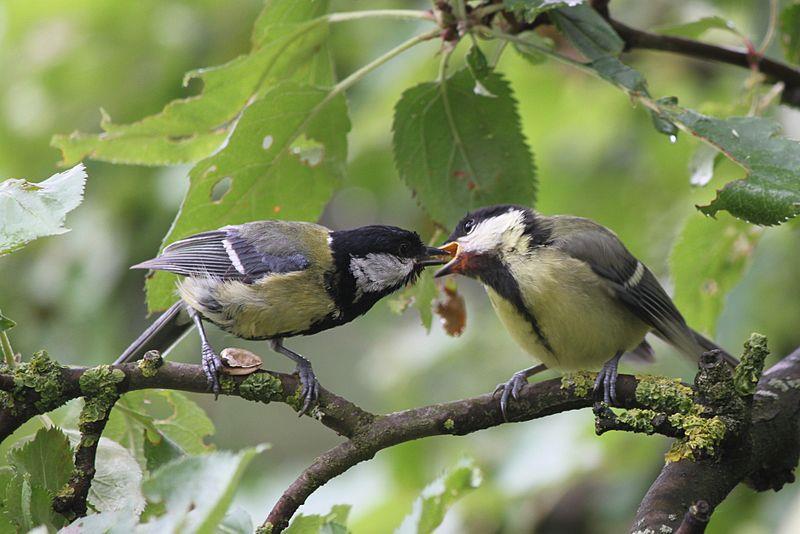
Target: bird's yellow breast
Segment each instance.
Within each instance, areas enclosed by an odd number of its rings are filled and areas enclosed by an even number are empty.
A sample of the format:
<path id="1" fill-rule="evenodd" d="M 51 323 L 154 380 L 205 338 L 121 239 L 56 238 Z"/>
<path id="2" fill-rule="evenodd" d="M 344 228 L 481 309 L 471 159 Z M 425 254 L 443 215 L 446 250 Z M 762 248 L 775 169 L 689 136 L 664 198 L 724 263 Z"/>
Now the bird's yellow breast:
<path id="1" fill-rule="evenodd" d="M 506 260 L 507 265 L 519 286 L 523 302 L 538 322 L 540 330 L 552 349 L 546 348 L 527 319 L 514 305 L 487 285 L 487 290 L 494 309 L 511 335 L 523 349 L 538 359 L 549 368 L 561 371 L 597 369 L 617 352 L 631 350 L 641 342 L 649 327 L 614 298 L 607 283 L 592 272 L 589 266 L 554 249 L 539 248 L 526 255 L 515 256 Z"/>

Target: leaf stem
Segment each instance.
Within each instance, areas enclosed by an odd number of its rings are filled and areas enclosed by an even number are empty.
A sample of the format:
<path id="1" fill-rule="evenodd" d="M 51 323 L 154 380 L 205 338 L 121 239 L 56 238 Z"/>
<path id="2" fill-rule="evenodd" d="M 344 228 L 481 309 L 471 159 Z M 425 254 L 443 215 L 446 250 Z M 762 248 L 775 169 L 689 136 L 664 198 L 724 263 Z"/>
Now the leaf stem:
<path id="1" fill-rule="evenodd" d="M 440 32 L 439 28 L 415 36 L 392 49 L 358 69 L 336 84 L 326 96 L 312 111 L 300 129 L 304 128 L 307 124 L 316 114 L 316 113 L 337 96 L 351 87 L 371 72 L 407 50 L 422 42 L 427 41 L 438 36 Z"/>
<path id="2" fill-rule="evenodd" d="M 3 356 L 5 363 L 9 368 L 13 369 L 16 365 L 13 349 L 10 343 L 9 337 L 5 331 L 1 331 L 0 334 L 0 347 L 2 350 Z"/>
<path id="3" fill-rule="evenodd" d="M 387 9 L 385 10 L 367 10 L 347 12 L 332 13 L 325 16 L 328 22 L 335 23 L 371 18 L 387 18 L 416 20 L 425 20 L 434 21 L 433 15 L 430 11 L 422 10 L 398 9 Z"/>

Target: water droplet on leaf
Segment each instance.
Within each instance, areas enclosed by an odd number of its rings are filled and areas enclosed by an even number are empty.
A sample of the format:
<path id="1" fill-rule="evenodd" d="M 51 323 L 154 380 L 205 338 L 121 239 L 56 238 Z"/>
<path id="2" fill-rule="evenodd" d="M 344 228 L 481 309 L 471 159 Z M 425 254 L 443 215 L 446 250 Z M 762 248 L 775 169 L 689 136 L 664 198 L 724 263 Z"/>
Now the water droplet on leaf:
<path id="1" fill-rule="evenodd" d="M 272 146 L 273 142 L 273 136 L 271 135 L 266 135 L 263 139 L 262 144 L 263 150 L 267 150 Z"/>
<path id="2" fill-rule="evenodd" d="M 675 134 L 671 134 L 669 137 L 669 139 L 670 143 L 675 144 L 677 140 L 677 136 Z"/>

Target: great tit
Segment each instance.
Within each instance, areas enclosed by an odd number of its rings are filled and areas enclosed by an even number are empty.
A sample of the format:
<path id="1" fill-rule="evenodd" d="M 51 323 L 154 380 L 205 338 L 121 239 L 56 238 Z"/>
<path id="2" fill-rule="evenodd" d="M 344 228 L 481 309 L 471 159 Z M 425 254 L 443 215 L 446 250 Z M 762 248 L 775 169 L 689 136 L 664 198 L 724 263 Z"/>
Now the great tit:
<path id="1" fill-rule="evenodd" d="M 250 340 L 270 340 L 272 349 L 296 362 L 302 388 L 303 407 L 300 413 L 305 413 L 318 394 L 318 383 L 308 360 L 283 346 L 283 338 L 312 334 L 347 323 L 368 311 L 377 301 L 416 279 L 425 266 L 445 264 L 449 256 L 440 249 L 424 246 L 417 233 L 390 226 L 368 226 L 335 232 L 314 223 L 270 220 L 225 227 L 191 236 L 171 244 L 156 258 L 137 264 L 131 268 L 167 271 L 184 276 L 176 288 L 181 299 L 155 321 L 114 363 L 121 363 L 140 358 L 149 350 L 167 351 L 193 324 L 197 329 L 202 343 L 202 365 L 213 391 L 218 395 L 221 360 L 209 343 L 203 325 L 205 320 L 238 337 Z"/>
<path id="2" fill-rule="evenodd" d="M 523 206 L 498 205 L 479 209 L 468 214 L 460 221 L 442 249 L 450 253 L 453 258 L 436 273 L 437 277 L 456 273 L 478 279 L 485 287 L 495 311 L 511 335 L 522 348 L 542 363 L 518 372 L 507 382 L 498 386 L 497 392 L 501 392 L 501 408 L 505 417 L 509 396 L 514 398 L 530 376 L 547 368 L 563 372 L 600 369 L 595 384 L 596 393 L 602 388 L 604 402 L 616 403 L 617 364 L 624 353 L 631 351 L 647 354 L 650 350 L 644 338 L 650 331 L 690 357 L 697 358 L 705 351 L 720 348 L 690 328 L 652 272 L 632 255 L 612 231 L 589 219 L 565 215 L 545 216 Z M 722 351 L 724 359 L 735 366 L 737 359 Z"/>

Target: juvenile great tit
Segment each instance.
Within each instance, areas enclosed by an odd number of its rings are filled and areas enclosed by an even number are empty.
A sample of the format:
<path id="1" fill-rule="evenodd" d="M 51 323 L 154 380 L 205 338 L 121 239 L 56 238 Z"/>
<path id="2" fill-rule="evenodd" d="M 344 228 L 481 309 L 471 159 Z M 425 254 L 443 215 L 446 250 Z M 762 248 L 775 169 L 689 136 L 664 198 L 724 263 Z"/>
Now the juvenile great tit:
<path id="1" fill-rule="evenodd" d="M 131 268 L 167 271 L 184 276 L 178 286 L 179 301 L 158 318 L 114 363 L 121 363 L 140 358 L 149 350 L 167 351 L 194 324 L 202 342 L 202 365 L 213 391 L 218 395 L 221 360 L 209 344 L 203 325 L 205 320 L 238 337 L 250 340 L 270 340 L 272 349 L 295 361 L 302 386 L 303 407 L 300 413 L 305 413 L 318 394 L 318 383 L 309 361 L 283 346 L 283 338 L 312 334 L 347 323 L 368 311 L 377 301 L 416 279 L 425 266 L 445 264 L 449 256 L 440 249 L 424 246 L 417 233 L 390 226 L 368 226 L 335 232 L 314 223 L 270 220 L 225 227 L 191 236 L 171 244 L 156 258 L 137 264 Z"/>
<path id="2" fill-rule="evenodd" d="M 594 387 L 608 404 L 616 403 L 616 385 L 618 361 L 628 350 L 647 354 L 651 350 L 643 338 L 650 331 L 692 358 L 699 358 L 704 351 L 720 347 L 691 329 L 650 270 L 633 256 L 612 231 L 589 219 L 565 215 L 545 216 L 525 207 L 513 205 L 498 205 L 475 210 L 461 220 L 442 248 L 453 258 L 436 273 L 436 277 L 457 273 L 477 279 L 484 285 L 495 311 L 511 335 L 522 348 L 542 363 L 518 372 L 507 382 L 498 386 L 496 392 L 501 392 L 501 408 L 505 417 L 509 397 L 515 398 L 529 377 L 547 368 L 563 372 L 600 369 Z M 722 355 L 732 366 L 739 362 L 723 350 Z"/>

